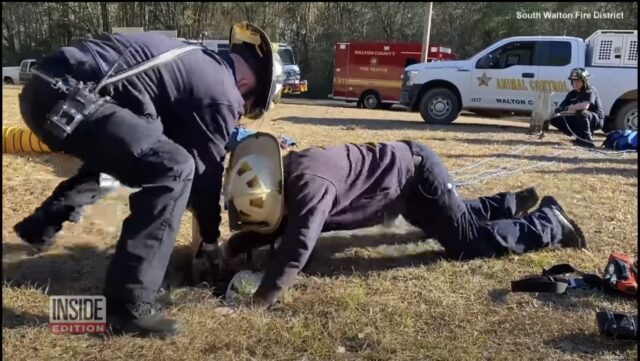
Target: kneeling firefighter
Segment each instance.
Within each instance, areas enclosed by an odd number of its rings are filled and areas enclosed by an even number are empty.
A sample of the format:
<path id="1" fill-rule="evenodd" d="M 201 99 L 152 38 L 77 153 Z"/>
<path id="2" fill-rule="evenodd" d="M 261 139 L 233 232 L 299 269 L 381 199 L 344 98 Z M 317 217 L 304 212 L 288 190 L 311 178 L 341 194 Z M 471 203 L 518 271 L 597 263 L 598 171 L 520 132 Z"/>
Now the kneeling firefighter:
<path id="1" fill-rule="evenodd" d="M 282 65 L 274 58 L 270 39 L 259 27 L 246 22 L 233 24 L 230 33 L 230 54 L 219 54 L 200 46 L 188 46 L 181 41 L 156 34 L 104 34 L 76 45 L 61 48 L 39 62 L 30 81 L 20 95 L 20 107 L 24 120 L 34 133 L 52 149 L 78 157 L 85 163 L 76 175 L 60 183 L 51 196 L 32 214 L 14 227 L 19 237 L 41 251 L 51 246 L 56 235 L 66 221 L 78 221 L 81 210 L 105 195 L 100 186 L 100 173 L 108 174 L 127 186 L 140 189 L 130 196 L 130 215 L 124 220 L 115 253 L 107 270 L 104 292 L 107 300 L 107 320 L 114 332 L 166 335 L 176 333 L 179 323 L 162 315 L 156 306 L 156 297 L 167 268 L 184 211 L 189 207 L 198 223 L 203 247 L 217 243 L 221 218 L 219 202 L 228 137 L 242 116 L 253 119 L 260 118 L 269 108 L 276 89 L 275 79 L 281 76 Z"/>
<path id="2" fill-rule="evenodd" d="M 588 83 L 589 73 L 583 68 L 576 68 L 571 70 L 570 74 L 568 79 L 571 81 L 573 88 L 561 103 L 554 111 L 554 115 L 548 122 L 566 135 L 577 137 L 574 141 L 575 145 L 591 148 L 596 148 L 593 139 L 593 135 L 596 130 L 603 128 L 605 119 L 602 104 L 596 88 Z"/>

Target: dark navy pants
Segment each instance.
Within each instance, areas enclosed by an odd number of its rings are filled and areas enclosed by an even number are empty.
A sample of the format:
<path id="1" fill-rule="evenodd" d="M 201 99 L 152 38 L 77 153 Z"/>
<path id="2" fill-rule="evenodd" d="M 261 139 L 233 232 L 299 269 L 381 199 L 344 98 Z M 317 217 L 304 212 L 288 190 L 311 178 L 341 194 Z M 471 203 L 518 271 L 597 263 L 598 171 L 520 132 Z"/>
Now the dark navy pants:
<path id="1" fill-rule="evenodd" d="M 504 219 L 509 219 L 514 217 L 516 212 L 516 204 L 515 193 L 509 192 L 503 192 L 491 196 L 474 199 L 467 199 L 463 201 L 470 212 L 480 221 Z"/>
<path id="2" fill-rule="evenodd" d="M 578 111 L 573 115 L 563 115 L 552 118 L 549 123 L 566 135 L 571 136 L 576 136 L 585 140 L 591 140 L 595 131 L 603 128 L 604 122 L 603 120 L 599 118 L 597 114 L 584 109 L 583 111 Z"/>
<path id="3" fill-rule="evenodd" d="M 406 192 L 407 206 L 402 217 L 437 240 L 443 246 L 450 257 L 460 259 L 500 256 L 512 252 L 519 254 L 547 247 L 559 247 L 562 234 L 560 223 L 550 209 L 539 208 L 519 218 L 514 218 L 515 200 L 513 193 L 502 193 L 492 197 L 481 198 L 477 200 L 465 201 L 457 194 L 454 183 L 437 154 L 422 144 L 409 142 L 413 154 L 422 158 L 421 162 L 417 165 L 413 179 L 408 183 Z"/>
<path id="4" fill-rule="evenodd" d="M 79 158 L 85 163 L 76 175 L 62 182 L 36 212 L 25 220 L 33 232 L 43 231 L 51 236 L 62 227 L 63 222 L 74 219 L 82 208 L 97 201 L 104 193 L 99 184 L 100 173 L 108 174 L 127 186 L 140 189 L 130 196 L 130 215 L 124 220 L 114 256 L 108 266 L 104 292 L 110 302 L 153 302 L 165 274 L 183 214 L 186 208 L 194 175 L 194 160 L 183 148 L 165 136 L 159 119 L 141 117 L 113 103 L 107 103 L 63 140 L 56 139 L 45 127 L 45 115 L 59 99 L 65 97 L 35 76 L 24 88 L 20 98 L 21 112 L 26 123 L 53 151 L 61 151 Z"/>

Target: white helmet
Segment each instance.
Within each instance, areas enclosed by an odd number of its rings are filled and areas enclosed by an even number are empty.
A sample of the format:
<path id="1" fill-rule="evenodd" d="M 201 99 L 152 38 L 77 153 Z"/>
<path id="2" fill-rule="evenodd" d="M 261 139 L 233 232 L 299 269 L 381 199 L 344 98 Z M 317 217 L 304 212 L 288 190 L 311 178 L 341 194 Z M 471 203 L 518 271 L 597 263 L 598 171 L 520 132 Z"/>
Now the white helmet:
<path id="1" fill-rule="evenodd" d="M 229 165 L 225 179 L 224 190 L 224 197 L 229 213 L 229 225 L 231 230 L 250 230 L 267 234 L 273 233 L 280 225 L 282 219 L 284 206 L 283 181 L 283 170 L 281 152 L 279 142 L 272 134 L 257 132 L 242 139 L 237 146 L 231 153 Z"/>

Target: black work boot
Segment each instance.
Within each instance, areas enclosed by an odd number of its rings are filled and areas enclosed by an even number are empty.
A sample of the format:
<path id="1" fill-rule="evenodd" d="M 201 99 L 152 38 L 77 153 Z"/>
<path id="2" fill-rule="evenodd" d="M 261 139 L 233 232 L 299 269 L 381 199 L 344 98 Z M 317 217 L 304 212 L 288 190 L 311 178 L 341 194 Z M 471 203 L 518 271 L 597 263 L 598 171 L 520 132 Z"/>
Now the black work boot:
<path id="1" fill-rule="evenodd" d="M 62 228 L 62 225 L 55 222 L 47 222 L 40 212 L 36 212 L 15 225 L 14 230 L 20 239 L 30 245 L 33 249 L 35 253 L 46 251 L 54 245 L 56 236 Z"/>
<path id="2" fill-rule="evenodd" d="M 160 307 L 156 304 L 144 302 L 138 302 L 122 304 L 112 302 L 107 304 L 107 322 L 111 330 L 115 334 L 133 334 L 144 337 L 150 336 L 163 337 L 175 335 L 180 330 L 180 325 L 178 321 L 165 317 L 160 311 Z"/>
<path id="3" fill-rule="evenodd" d="M 550 196 L 546 196 L 541 199 L 540 208 L 550 208 L 556 216 L 562 227 L 562 238 L 560 241 L 561 245 L 566 248 L 586 248 L 586 241 L 583 233 L 579 226 L 566 214 L 556 199 Z"/>
<path id="4" fill-rule="evenodd" d="M 516 206 L 515 213 L 515 217 L 520 217 L 528 211 L 534 207 L 535 207 L 539 200 L 539 197 L 534 187 L 530 187 L 515 193 Z"/>

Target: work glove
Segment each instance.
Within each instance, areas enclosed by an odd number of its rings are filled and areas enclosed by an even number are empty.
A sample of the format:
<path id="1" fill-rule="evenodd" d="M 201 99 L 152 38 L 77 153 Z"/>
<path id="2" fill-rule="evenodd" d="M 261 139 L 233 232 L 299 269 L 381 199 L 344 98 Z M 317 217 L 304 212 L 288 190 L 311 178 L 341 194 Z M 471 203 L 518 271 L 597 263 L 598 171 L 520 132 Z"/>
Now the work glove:
<path id="1" fill-rule="evenodd" d="M 213 243 L 201 242 L 198 250 L 194 255 L 192 259 L 192 283 L 195 285 L 205 283 L 215 288 L 221 287 L 232 278 L 234 274 L 244 269 L 254 269 L 252 258 L 252 252 L 256 245 L 264 242 L 263 237 L 256 238 L 254 234 L 249 234 L 241 232 L 232 236 L 226 241 L 219 243 Z"/>
<path id="2" fill-rule="evenodd" d="M 274 309 L 277 305 L 281 304 L 280 298 L 282 295 L 282 290 L 277 288 L 265 286 L 264 284 L 261 284 L 253 295 L 251 299 L 250 306 L 252 309 L 259 310 Z"/>
<path id="3" fill-rule="evenodd" d="M 254 310 L 264 310 L 269 309 L 272 305 L 272 303 L 268 301 L 264 298 L 256 295 L 254 294 L 248 306 L 250 308 Z"/>
<path id="4" fill-rule="evenodd" d="M 201 242 L 198 250 L 192 258 L 191 266 L 192 272 L 192 284 L 196 285 L 204 283 L 213 286 L 217 283 L 219 276 L 224 251 L 223 246 L 220 246 L 216 243 Z"/>

